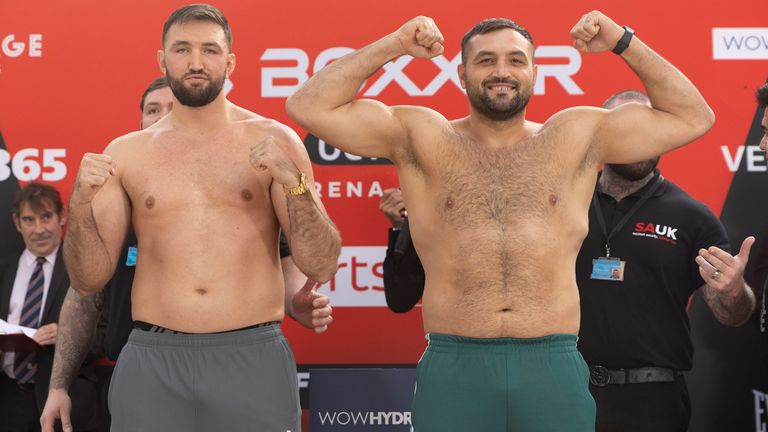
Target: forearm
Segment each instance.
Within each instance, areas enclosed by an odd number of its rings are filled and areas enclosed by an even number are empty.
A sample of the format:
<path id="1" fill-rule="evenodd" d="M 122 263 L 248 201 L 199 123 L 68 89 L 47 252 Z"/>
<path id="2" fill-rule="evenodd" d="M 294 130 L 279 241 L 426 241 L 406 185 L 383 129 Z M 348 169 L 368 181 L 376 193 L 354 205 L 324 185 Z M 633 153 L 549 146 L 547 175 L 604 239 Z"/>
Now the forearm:
<path id="1" fill-rule="evenodd" d="M 630 68 L 634 71 L 644 84 L 653 108 L 674 116 L 690 128 L 691 133 L 698 137 L 707 131 L 714 122 L 714 114 L 699 91 L 682 72 L 654 51 L 638 38 L 634 37 L 631 41 L 629 46 L 621 55 Z"/>
<path id="2" fill-rule="evenodd" d="M 103 305 L 103 292 L 92 296 L 83 296 L 71 288 L 67 294 L 60 312 L 55 352 L 50 384 L 50 389 L 62 389 L 67 390 L 77 375 L 82 363 L 90 349 L 96 327 Z"/>
<path id="3" fill-rule="evenodd" d="M 93 294 L 101 290 L 110 278 L 114 268 L 104 242 L 99 233 L 90 204 L 84 205 L 70 204 L 68 228 L 64 244 L 64 257 L 72 287 L 80 293 L 86 295 Z"/>
<path id="4" fill-rule="evenodd" d="M 287 100 L 286 107 L 289 114 L 303 126 L 307 127 L 305 123 L 312 123 L 311 113 L 320 110 L 333 110 L 354 100 L 363 83 L 367 79 L 388 62 L 404 54 L 404 49 L 394 34 L 390 34 L 367 46 L 331 63 L 315 74 L 297 91 Z"/>
<path id="5" fill-rule="evenodd" d="M 749 319 L 755 307 L 756 303 L 755 297 L 750 287 L 746 283 L 742 283 L 742 288 L 732 295 L 724 292 L 717 292 L 713 289 L 707 289 L 707 293 L 712 299 L 708 302 L 713 313 L 720 323 L 727 325 L 734 326 L 739 326 Z"/>
<path id="6" fill-rule="evenodd" d="M 290 245 L 294 262 L 301 272 L 311 279 L 322 283 L 328 281 L 336 271 L 341 247 L 341 241 L 340 236 L 334 224 L 317 205 L 310 193 L 294 196 L 287 196 L 287 206 L 290 225 Z"/>

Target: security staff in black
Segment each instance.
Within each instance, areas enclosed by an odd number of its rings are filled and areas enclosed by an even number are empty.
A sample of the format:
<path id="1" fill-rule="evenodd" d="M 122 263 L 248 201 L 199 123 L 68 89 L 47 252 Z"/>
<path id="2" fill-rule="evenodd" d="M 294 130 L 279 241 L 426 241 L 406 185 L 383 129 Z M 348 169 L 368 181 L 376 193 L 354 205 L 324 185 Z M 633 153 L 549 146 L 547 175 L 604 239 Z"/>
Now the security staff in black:
<path id="1" fill-rule="evenodd" d="M 597 404 L 597 431 L 638 431 L 659 432 L 688 430 L 691 408 L 686 385 L 681 372 L 691 369 L 693 352 L 686 306 L 695 289 L 700 289 L 711 310 L 721 323 L 738 326 L 748 319 L 754 307 L 754 296 L 742 277 L 753 238 L 746 240 L 738 256 L 728 255 L 728 240 L 723 226 L 713 213 L 655 170 L 657 159 L 626 165 L 604 165 L 589 211 L 589 231 L 577 258 L 576 274 L 581 300 L 581 325 L 578 347 L 590 368 L 590 390 Z M 623 102 L 633 101 L 644 103 L 644 94 L 637 92 L 622 92 L 605 102 L 609 109 Z"/>

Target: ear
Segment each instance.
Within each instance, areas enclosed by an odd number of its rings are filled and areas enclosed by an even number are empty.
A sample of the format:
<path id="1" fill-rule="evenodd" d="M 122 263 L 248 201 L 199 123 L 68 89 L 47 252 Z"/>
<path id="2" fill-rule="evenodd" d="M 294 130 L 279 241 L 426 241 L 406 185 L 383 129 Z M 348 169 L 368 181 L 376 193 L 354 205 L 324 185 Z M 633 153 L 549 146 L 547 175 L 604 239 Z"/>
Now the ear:
<path id="1" fill-rule="evenodd" d="M 462 89 L 466 90 L 465 73 L 465 68 L 463 64 L 459 64 L 457 67 L 457 72 L 461 85 Z"/>
<path id="2" fill-rule="evenodd" d="M 63 207 L 61 213 L 59 217 L 59 223 L 62 228 L 65 224 L 66 226 L 67 218 L 67 214 L 68 216 L 67 209 Z"/>
<path id="3" fill-rule="evenodd" d="M 229 78 L 232 74 L 235 68 L 236 62 L 236 58 L 235 54 L 230 52 L 227 56 L 226 77 L 227 78 Z"/>
<path id="4" fill-rule="evenodd" d="M 14 214 L 12 216 L 14 224 L 18 232 L 21 232 L 20 219 L 18 215 Z"/>
<path id="5" fill-rule="evenodd" d="M 538 70 L 538 66 L 539 65 L 535 64 L 533 66 L 533 74 L 532 85 L 533 83 L 534 87 L 537 80 Z"/>
<path id="6" fill-rule="evenodd" d="M 164 57 L 164 50 L 160 49 L 157 52 L 157 59 L 159 67 L 161 71 L 165 76 L 166 74 L 166 67 Z"/>

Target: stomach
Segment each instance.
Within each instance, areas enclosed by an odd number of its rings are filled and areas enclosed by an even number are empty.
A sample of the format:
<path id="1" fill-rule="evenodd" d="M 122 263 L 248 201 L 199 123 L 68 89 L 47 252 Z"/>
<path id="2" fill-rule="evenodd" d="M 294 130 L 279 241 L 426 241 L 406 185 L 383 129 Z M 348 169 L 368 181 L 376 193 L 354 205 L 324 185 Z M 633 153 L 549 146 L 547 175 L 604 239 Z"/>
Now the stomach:
<path id="1" fill-rule="evenodd" d="M 261 226 L 245 220 L 214 218 L 215 223 L 162 223 L 158 220 L 138 226 L 137 233 L 139 241 L 136 272 L 132 294 L 133 318 L 176 330 L 191 332 L 211 332 L 229 330 L 283 318 L 284 288 L 277 247 L 277 229 L 272 226 Z M 230 220 L 226 224 L 220 220 Z"/>
<path id="2" fill-rule="evenodd" d="M 535 337 L 558 333 L 577 333 L 580 319 L 578 291 L 575 280 L 575 261 L 583 237 L 577 224 L 573 229 L 567 228 L 567 224 L 519 218 L 503 227 L 487 224 L 473 227 L 468 225 L 456 230 L 443 229 L 433 237 L 424 232 L 417 243 L 417 250 L 422 259 L 426 275 L 426 283 L 422 305 L 425 331 L 473 337 Z"/>

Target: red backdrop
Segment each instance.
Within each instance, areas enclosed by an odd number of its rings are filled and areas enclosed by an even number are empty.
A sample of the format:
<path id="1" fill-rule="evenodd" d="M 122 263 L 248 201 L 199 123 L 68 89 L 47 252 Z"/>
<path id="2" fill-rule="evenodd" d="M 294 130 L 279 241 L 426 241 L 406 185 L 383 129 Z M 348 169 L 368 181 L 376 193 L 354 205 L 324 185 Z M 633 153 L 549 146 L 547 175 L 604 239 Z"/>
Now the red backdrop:
<path id="1" fill-rule="evenodd" d="M 575 105 L 599 105 L 612 93 L 629 88 L 641 88 L 638 79 L 614 54 L 585 55 L 572 51 L 569 30 L 582 14 L 593 7 L 634 28 L 638 36 L 683 71 L 702 92 L 718 116 L 714 129 L 696 143 L 662 157 L 661 168 L 667 176 L 719 214 L 733 174 L 728 162 L 742 152 L 757 172 L 766 170 L 763 156 L 741 150 L 755 110 L 753 91 L 768 75 L 768 38 L 765 27 L 750 36 L 728 34 L 714 43 L 726 44 L 722 55 L 757 56 L 752 60 L 722 60 L 714 58 L 713 28 L 749 28 L 765 26 L 765 0 L 718 2 L 650 0 L 628 4 L 596 0 L 587 6 L 572 1 L 482 3 L 392 0 L 385 2 L 332 1 L 252 2 L 221 0 L 215 4 L 228 16 L 233 30 L 237 64 L 229 97 L 234 103 L 297 128 L 284 111 L 285 93 L 315 69 L 319 55 L 334 47 L 359 48 L 419 14 L 433 17 L 446 38 L 445 55 L 436 62 L 413 60 L 390 80 L 379 72 L 362 89 L 388 104 L 415 104 L 433 107 L 451 118 L 467 115 L 467 99 L 450 77 L 456 74 L 450 63 L 459 53 L 459 39 L 476 21 L 493 16 L 508 16 L 529 28 L 537 45 L 537 60 L 546 72 L 528 108 L 529 119 L 542 121 L 558 110 Z M 7 181 L 14 170 L 20 178 L 40 178 L 59 187 L 67 199 L 83 152 L 100 152 L 112 138 L 139 128 L 139 99 L 147 84 L 160 73 L 155 60 L 164 20 L 182 1 L 48 1 L 2 0 L 0 7 L 0 129 L 8 150 L 0 154 L 0 182 Z M 328 333 L 319 337 L 288 322 L 284 327 L 300 363 L 416 363 L 424 347 L 419 309 L 405 315 L 394 315 L 385 308 L 380 273 L 386 239 L 387 220 L 378 212 L 379 189 L 398 184 L 392 165 L 314 165 L 328 212 L 343 233 L 345 266 L 340 270 L 334 286 L 335 322 Z M 348 182 L 363 192 L 348 191 Z"/>

